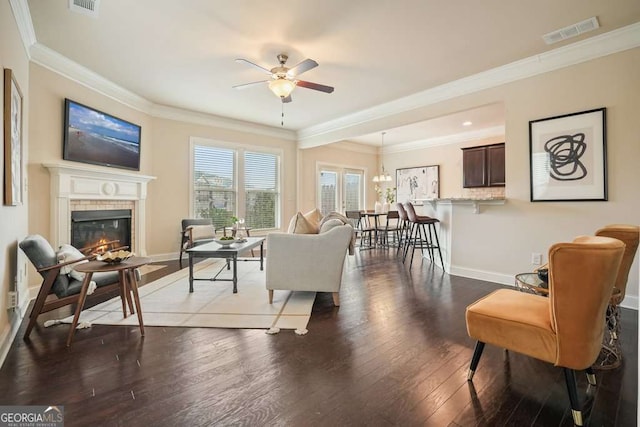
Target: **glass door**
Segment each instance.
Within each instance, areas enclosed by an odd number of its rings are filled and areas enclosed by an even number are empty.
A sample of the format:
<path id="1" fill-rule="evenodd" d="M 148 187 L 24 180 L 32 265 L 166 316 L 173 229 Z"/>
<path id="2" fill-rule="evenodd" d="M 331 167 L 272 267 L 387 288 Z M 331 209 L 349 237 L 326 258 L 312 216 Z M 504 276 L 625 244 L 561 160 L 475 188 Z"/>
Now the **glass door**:
<path id="1" fill-rule="evenodd" d="M 319 168 L 317 180 L 319 206 L 323 216 L 334 211 L 343 213 L 348 210 L 359 210 L 363 209 L 364 201 L 364 171 L 362 170 L 329 166 L 323 166 Z"/>

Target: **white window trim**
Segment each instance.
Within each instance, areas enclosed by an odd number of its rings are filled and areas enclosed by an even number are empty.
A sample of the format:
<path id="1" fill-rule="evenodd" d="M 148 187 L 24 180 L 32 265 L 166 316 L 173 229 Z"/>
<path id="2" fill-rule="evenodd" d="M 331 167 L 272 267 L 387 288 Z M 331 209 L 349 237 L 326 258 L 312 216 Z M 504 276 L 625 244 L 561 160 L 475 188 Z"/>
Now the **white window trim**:
<path id="1" fill-rule="evenodd" d="M 284 201 L 282 176 L 283 174 L 282 168 L 284 153 L 283 149 L 265 146 L 236 143 L 200 137 L 190 137 L 189 148 L 189 216 L 194 219 L 196 214 L 193 209 L 195 196 L 193 187 L 194 177 L 194 150 L 196 145 L 204 145 L 219 148 L 235 150 L 235 160 L 234 177 L 236 197 L 236 208 L 240 213 L 240 207 L 245 210 L 245 199 L 244 174 L 238 171 L 244 171 L 244 152 L 248 151 L 252 152 L 273 154 L 277 156 L 278 162 L 277 185 L 278 189 L 279 199 L 276 209 L 276 225 L 274 228 L 262 229 L 255 229 L 257 233 L 279 230 L 282 225 L 282 217 Z"/>
<path id="2" fill-rule="evenodd" d="M 324 169 L 338 172 L 339 174 L 343 171 L 363 172 L 363 192 L 361 201 L 364 209 L 366 209 L 367 197 L 367 184 L 369 177 L 368 168 L 360 166 L 320 161 L 315 161 L 315 168 L 314 180 L 315 190 L 315 201 L 316 205 L 319 205 L 321 196 L 319 184 L 318 180 L 320 171 Z"/>

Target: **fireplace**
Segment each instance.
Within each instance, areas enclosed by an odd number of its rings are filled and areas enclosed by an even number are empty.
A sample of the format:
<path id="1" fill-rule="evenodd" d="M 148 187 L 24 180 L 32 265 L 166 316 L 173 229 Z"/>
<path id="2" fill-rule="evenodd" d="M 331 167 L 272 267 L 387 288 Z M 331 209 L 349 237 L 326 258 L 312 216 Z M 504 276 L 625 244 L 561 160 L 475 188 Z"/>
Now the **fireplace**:
<path id="1" fill-rule="evenodd" d="M 63 164 L 44 164 L 51 176 L 51 242 L 54 247 L 71 243 L 72 235 L 72 229 L 71 212 L 96 210 L 103 211 L 125 209 L 131 211 L 130 225 L 127 229 L 129 244 L 132 251 L 141 256 L 146 256 L 146 232 L 144 220 L 146 215 L 147 184 L 156 177 L 114 169 L 100 168 L 68 162 Z M 121 241 L 127 239 L 120 237 Z"/>
<path id="2" fill-rule="evenodd" d="M 89 247 L 116 240 L 120 243 L 116 246 L 124 246 L 131 247 L 131 234 L 132 212 L 130 209 L 118 209 L 114 210 L 93 210 L 71 211 L 71 245 L 77 248 Z"/>

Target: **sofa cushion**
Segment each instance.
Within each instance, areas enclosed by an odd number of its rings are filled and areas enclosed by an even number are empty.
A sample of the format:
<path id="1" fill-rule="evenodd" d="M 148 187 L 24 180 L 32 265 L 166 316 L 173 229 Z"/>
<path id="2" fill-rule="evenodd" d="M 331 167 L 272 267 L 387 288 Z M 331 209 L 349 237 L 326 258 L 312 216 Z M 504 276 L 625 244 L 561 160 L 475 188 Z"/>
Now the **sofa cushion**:
<path id="1" fill-rule="evenodd" d="M 344 223 L 339 219 L 334 218 L 327 221 L 323 221 L 320 229 L 319 234 L 322 234 L 327 232 L 338 226 L 344 225 Z"/>
<path id="2" fill-rule="evenodd" d="M 86 256 L 76 248 L 72 246 L 67 244 L 62 244 L 56 253 L 56 256 L 59 263 L 63 263 L 80 260 Z M 80 273 L 74 270 L 74 266 L 81 263 L 87 262 L 87 259 L 71 265 L 63 266 L 60 271 L 61 274 L 68 274 L 72 278 L 76 280 L 80 281 L 84 280 L 85 273 Z"/>
<path id="3" fill-rule="evenodd" d="M 215 238 L 215 227 L 212 225 L 193 225 L 188 227 L 192 241 L 205 240 L 213 241 L 213 238 Z"/>
<path id="4" fill-rule="evenodd" d="M 316 233 L 319 232 L 320 226 L 320 224 L 323 218 L 323 216 L 319 209 L 316 208 L 304 214 L 305 219 L 313 226 L 315 227 L 316 231 Z"/>
<path id="5" fill-rule="evenodd" d="M 288 233 L 291 234 L 317 234 L 319 230 L 316 226 L 309 221 L 300 211 L 292 219 L 291 224 L 290 222 Z"/>

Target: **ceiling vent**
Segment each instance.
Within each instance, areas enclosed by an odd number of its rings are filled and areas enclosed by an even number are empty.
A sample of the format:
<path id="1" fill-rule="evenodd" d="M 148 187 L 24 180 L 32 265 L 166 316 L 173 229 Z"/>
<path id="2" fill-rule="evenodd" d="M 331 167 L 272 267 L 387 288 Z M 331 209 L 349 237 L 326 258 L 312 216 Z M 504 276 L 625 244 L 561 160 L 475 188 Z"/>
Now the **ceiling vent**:
<path id="1" fill-rule="evenodd" d="M 100 3 L 100 0 L 69 0 L 69 8 L 71 11 L 87 15 L 94 17 L 98 17 L 98 11 Z"/>
<path id="2" fill-rule="evenodd" d="M 599 24 L 596 17 L 593 17 L 580 22 L 546 34 L 542 36 L 547 45 L 553 44 L 599 28 Z"/>

